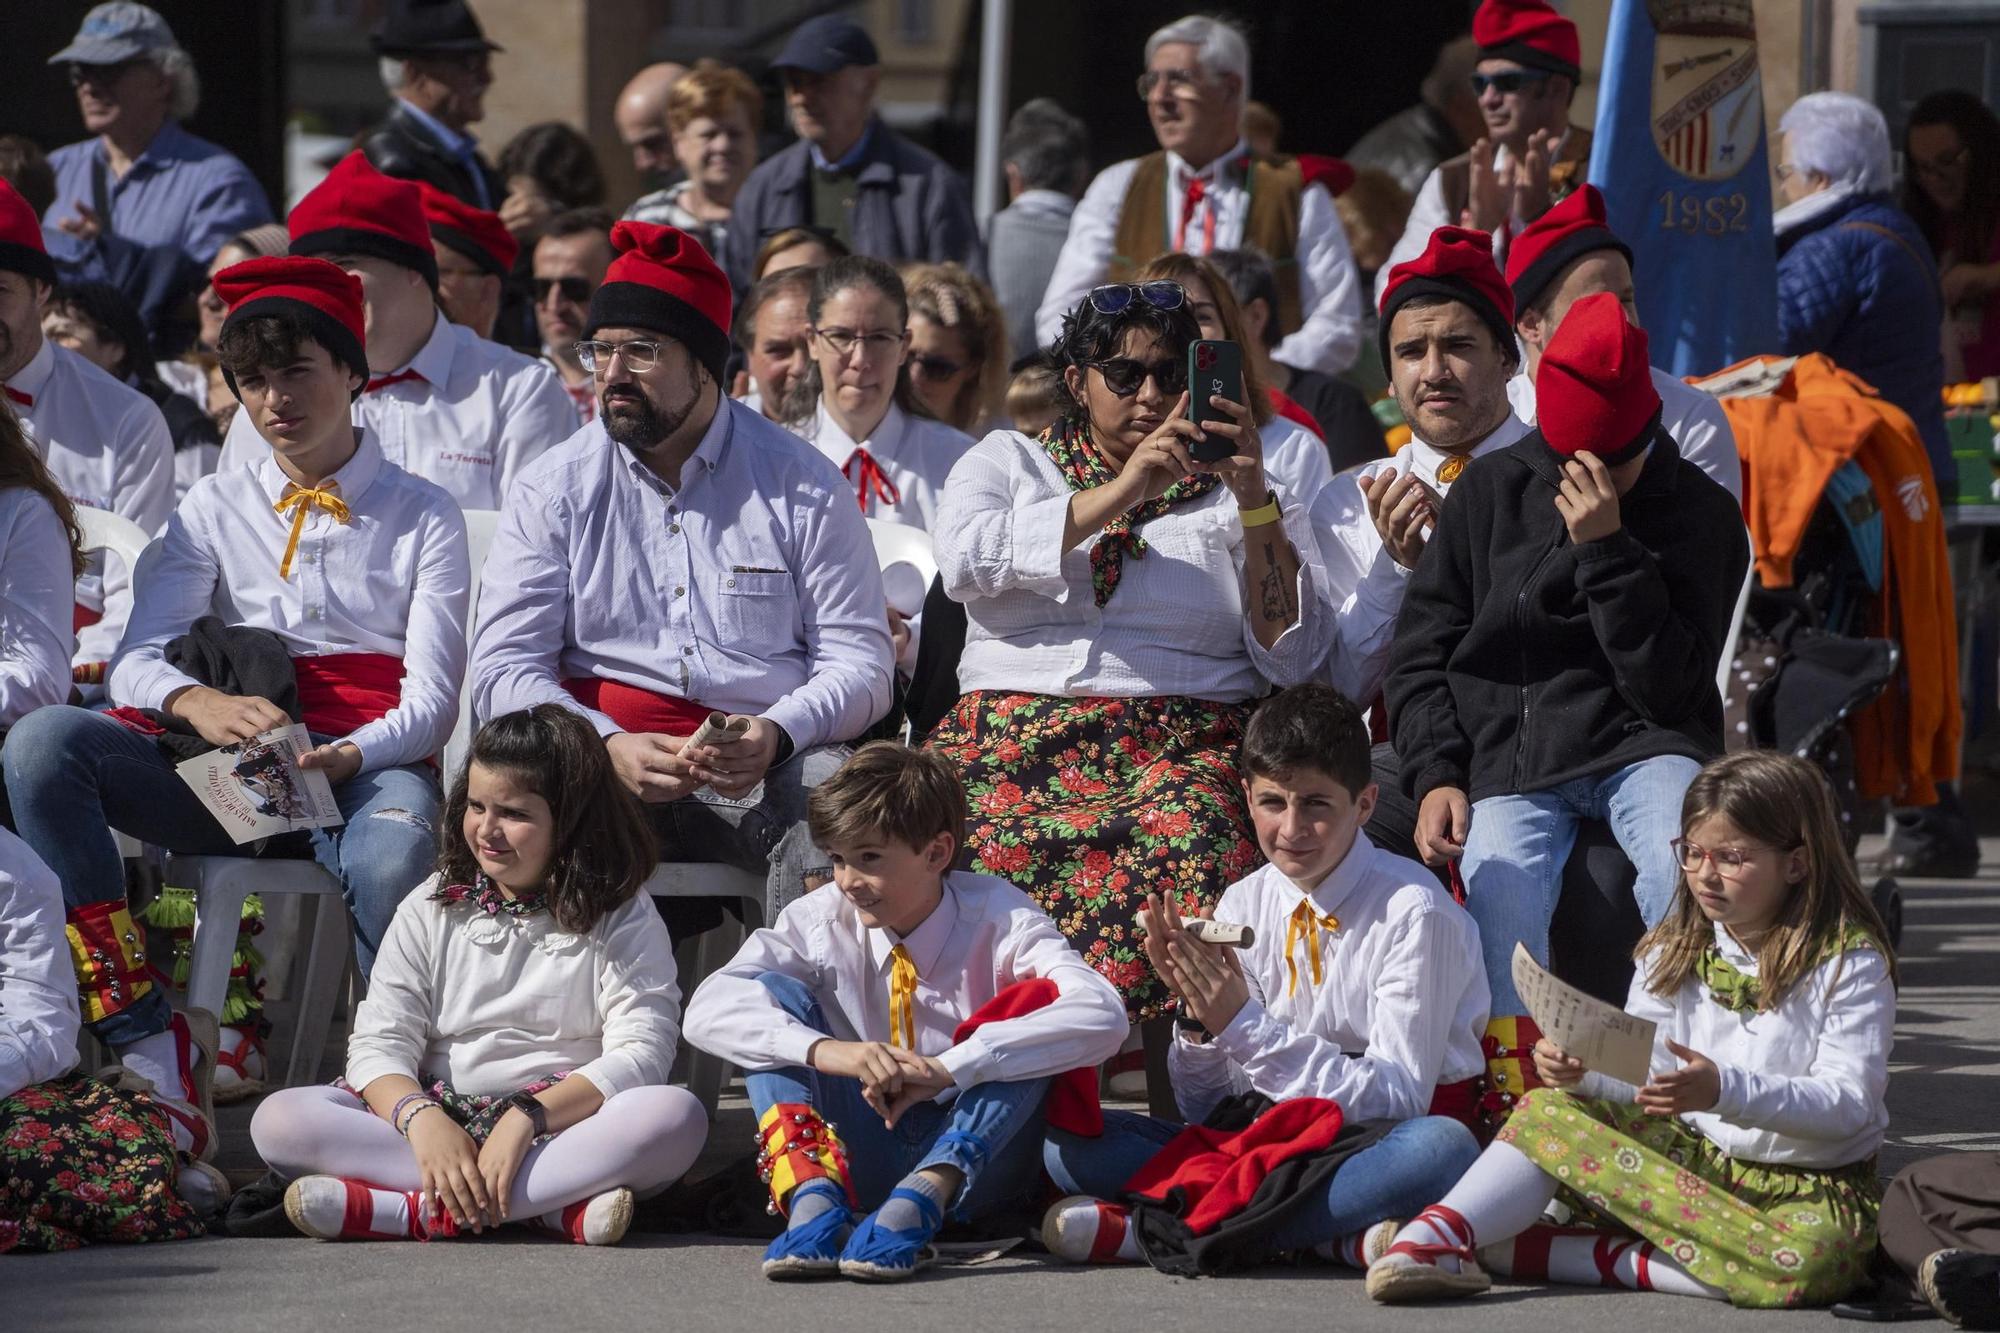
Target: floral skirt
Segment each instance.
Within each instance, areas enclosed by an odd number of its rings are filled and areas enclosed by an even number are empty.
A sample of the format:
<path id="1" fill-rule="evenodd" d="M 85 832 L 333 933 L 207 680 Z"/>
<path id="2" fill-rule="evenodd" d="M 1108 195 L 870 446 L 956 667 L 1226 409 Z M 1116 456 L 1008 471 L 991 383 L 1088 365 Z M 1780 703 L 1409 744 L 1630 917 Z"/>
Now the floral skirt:
<path id="1" fill-rule="evenodd" d="M 1172 894 L 1185 911 L 1215 902 L 1226 887 L 1261 865 L 1238 775 L 1237 754 L 1249 708 L 1178 697 L 1119 699 L 977 692 L 964 696 L 926 741 L 959 764 L 972 813 L 963 864 L 1006 879 L 1032 895 L 1084 957 L 1122 993 L 1133 1020 L 1155 1017 L 1171 1007 L 1171 998 L 1146 961 L 1134 920 L 1148 893 Z"/>
<path id="2" fill-rule="evenodd" d="M 0 1101 L 0 1251 L 44 1252 L 74 1249 L 91 1242 L 129 1243 L 190 1238 L 206 1233 L 197 1212 L 175 1192 L 178 1158 L 167 1117 L 144 1093 L 119 1091 L 89 1076 L 71 1075 L 32 1085 Z"/>
<path id="3" fill-rule="evenodd" d="M 1679 1118 L 1650 1116 L 1631 1103 L 1581 1098 L 1547 1087 L 1524 1097 L 1496 1140 L 1509 1143 L 1562 1183 L 1561 1197 L 1582 1215 L 1648 1240 L 1700 1281 L 1724 1291 L 1736 1307 L 1819 1306 L 1838 1301 L 1863 1281 L 1875 1245 L 1880 1189 L 1874 1158 L 1828 1170 L 1735 1160 Z"/>

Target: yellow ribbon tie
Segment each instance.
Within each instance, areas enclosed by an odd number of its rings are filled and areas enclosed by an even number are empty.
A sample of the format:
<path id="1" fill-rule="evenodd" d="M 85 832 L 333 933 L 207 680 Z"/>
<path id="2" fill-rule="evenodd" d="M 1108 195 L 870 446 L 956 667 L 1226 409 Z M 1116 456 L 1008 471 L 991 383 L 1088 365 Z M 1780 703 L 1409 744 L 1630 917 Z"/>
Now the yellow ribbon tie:
<path id="1" fill-rule="evenodd" d="M 1316 987 L 1323 981 L 1323 969 L 1320 953 L 1319 934 L 1322 927 L 1329 932 L 1338 931 L 1340 924 L 1337 918 L 1329 914 L 1323 915 L 1315 911 L 1310 899 L 1302 898 L 1289 917 L 1286 935 L 1285 954 L 1288 972 L 1287 997 L 1295 993 L 1298 980 L 1298 970 L 1294 955 L 1295 946 L 1303 940 L 1309 962 L 1312 985 Z"/>
<path id="2" fill-rule="evenodd" d="M 898 943 L 891 950 L 892 969 L 890 987 L 891 1041 L 913 1051 L 916 1043 L 915 1034 L 914 998 L 918 980 L 917 969 L 904 946 Z"/>
<path id="3" fill-rule="evenodd" d="M 351 514 L 345 502 L 335 494 L 337 483 L 329 481 L 320 489 L 307 489 L 289 485 L 274 507 L 281 515 L 291 510 L 292 524 L 288 542 L 280 566 L 281 580 L 287 580 L 309 511 L 317 508 L 333 517 L 340 525 L 350 522 Z"/>

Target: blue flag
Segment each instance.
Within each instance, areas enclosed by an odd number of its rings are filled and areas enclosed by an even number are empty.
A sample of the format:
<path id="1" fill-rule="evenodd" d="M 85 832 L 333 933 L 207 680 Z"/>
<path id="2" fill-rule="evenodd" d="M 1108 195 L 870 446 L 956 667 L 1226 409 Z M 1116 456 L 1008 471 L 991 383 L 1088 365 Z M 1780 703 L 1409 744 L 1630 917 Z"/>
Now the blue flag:
<path id="1" fill-rule="evenodd" d="M 1604 193 L 1610 226 L 1633 251 L 1638 308 L 1655 364 L 1680 376 L 1708 373 L 1756 354 L 1777 352 L 1775 261 L 1771 194 L 1752 0 L 1614 0 L 1600 86 L 1588 178 Z"/>

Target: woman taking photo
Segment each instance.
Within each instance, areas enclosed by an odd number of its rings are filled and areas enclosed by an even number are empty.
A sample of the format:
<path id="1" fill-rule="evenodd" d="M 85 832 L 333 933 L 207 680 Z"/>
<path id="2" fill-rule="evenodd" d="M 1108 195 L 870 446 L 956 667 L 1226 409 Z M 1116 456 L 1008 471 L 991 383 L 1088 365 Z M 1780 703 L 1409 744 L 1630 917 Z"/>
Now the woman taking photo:
<path id="1" fill-rule="evenodd" d="M 932 531 L 945 478 L 972 442 L 968 436 L 934 419 L 916 396 L 909 377 L 909 302 L 903 283 L 891 266 L 872 257 L 847 255 L 818 269 L 808 303 L 810 414 L 789 427 L 844 471 L 865 516 Z"/>
<path id="2" fill-rule="evenodd" d="M 1163 893 L 1192 913 L 1259 862 L 1234 761 L 1251 700 L 1309 677 L 1327 648 L 1333 619 L 1304 570 L 1318 561 L 1304 504 L 1270 488 L 1259 427 L 1249 407 L 1218 398 L 1207 436 L 1228 442 L 1232 456 L 1207 464 L 1192 458 L 1202 434 L 1188 418 L 1187 352 L 1200 330 L 1178 283 L 1101 285 L 1069 314 L 1053 352 L 1063 416 L 1037 439 L 1005 429 L 985 437 L 952 472 L 934 533 L 944 591 L 967 607 L 968 640 L 957 670 L 964 695 L 928 740 L 960 764 L 975 818 L 966 839 L 969 868 L 1003 876 L 1036 897 L 1078 949 L 1122 993 L 1133 1018 L 1160 1016 L 1169 996 L 1147 965 L 1131 923 L 1149 891 Z"/>
<path id="3" fill-rule="evenodd" d="M 1927 238 L 1938 263 L 1946 313 L 1944 354 L 1947 382 L 1976 380 L 2000 374 L 2000 118 L 1976 95 L 1956 89 L 1926 95 L 1911 111 L 1905 138 L 1904 209 Z"/>
<path id="4" fill-rule="evenodd" d="M 976 439 L 1004 420 L 1004 397 L 1008 382 L 1006 325 L 990 287 L 957 263 L 907 265 L 903 274 L 911 305 L 909 366 L 914 389 L 933 417 Z"/>

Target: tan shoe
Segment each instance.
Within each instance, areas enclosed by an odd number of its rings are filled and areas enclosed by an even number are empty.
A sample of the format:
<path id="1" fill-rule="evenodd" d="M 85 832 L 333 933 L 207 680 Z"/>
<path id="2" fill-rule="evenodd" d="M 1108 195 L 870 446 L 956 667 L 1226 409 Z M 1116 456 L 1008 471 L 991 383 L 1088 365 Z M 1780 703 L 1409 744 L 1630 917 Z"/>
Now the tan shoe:
<path id="1" fill-rule="evenodd" d="M 1386 1255 L 1370 1264 L 1365 1281 L 1367 1293 L 1375 1302 L 1388 1304 L 1425 1302 L 1475 1295 L 1491 1288 L 1491 1277 L 1471 1258 L 1460 1257 L 1461 1269 L 1455 1272 L 1442 1268 L 1435 1261 L 1401 1252 Z"/>

